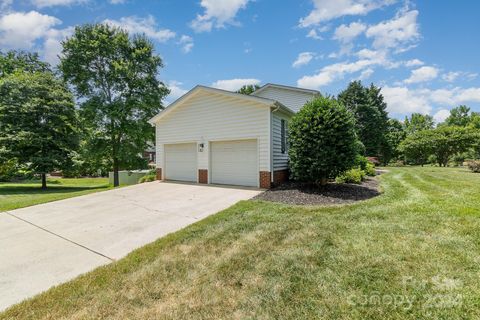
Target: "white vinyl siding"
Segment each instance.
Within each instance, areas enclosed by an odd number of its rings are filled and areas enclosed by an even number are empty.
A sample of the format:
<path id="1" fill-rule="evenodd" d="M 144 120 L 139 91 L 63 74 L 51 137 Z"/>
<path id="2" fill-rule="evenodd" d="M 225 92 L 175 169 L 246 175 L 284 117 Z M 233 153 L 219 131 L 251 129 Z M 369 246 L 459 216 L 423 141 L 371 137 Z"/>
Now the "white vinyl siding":
<path id="1" fill-rule="evenodd" d="M 274 112 L 272 115 L 272 137 L 273 159 L 273 171 L 288 169 L 288 142 L 284 153 L 282 153 L 281 128 L 281 119 L 285 120 L 286 128 L 286 138 L 288 141 L 288 124 L 291 116 L 283 113 L 278 112 Z"/>
<path id="2" fill-rule="evenodd" d="M 274 87 L 270 87 L 265 89 L 258 93 L 253 93 L 252 95 L 259 97 L 271 99 L 277 101 L 281 103 L 295 112 L 298 112 L 304 104 L 314 98 L 314 94 L 305 92 L 297 91 L 291 89 L 287 89 Z"/>
<path id="3" fill-rule="evenodd" d="M 248 186 L 257 186 L 259 179 L 257 155 L 257 140 L 238 140 L 234 141 L 211 142 L 211 183 L 218 184 L 228 184 Z"/>
<path id="4" fill-rule="evenodd" d="M 197 160 L 196 143 L 183 143 L 181 144 L 168 144 L 164 146 L 165 154 L 165 165 L 164 170 L 165 179 L 172 180 L 196 182 L 197 180 Z"/>
<path id="5" fill-rule="evenodd" d="M 156 124 L 157 167 L 164 168 L 164 144 L 196 142 L 205 144 L 203 152 L 197 152 L 198 160 L 197 169 L 209 169 L 209 148 L 210 142 L 230 140 L 253 139 L 258 140 L 258 171 L 270 171 L 270 107 L 256 102 L 237 98 L 222 94 L 200 91 L 159 120 Z"/>

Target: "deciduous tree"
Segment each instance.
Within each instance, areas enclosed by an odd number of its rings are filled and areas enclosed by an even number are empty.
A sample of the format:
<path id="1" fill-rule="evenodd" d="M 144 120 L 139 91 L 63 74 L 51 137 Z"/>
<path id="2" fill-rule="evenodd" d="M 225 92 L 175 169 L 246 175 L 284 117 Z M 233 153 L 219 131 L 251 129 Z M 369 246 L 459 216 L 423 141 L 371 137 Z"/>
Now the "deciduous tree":
<path id="1" fill-rule="evenodd" d="M 124 30 L 104 24 L 76 26 L 73 35 L 64 42 L 59 67 L 65 78 L 73 87 L 81 103 L 80 112 L 83 123 L 89 130 L 90 146 L 94 146 L 93 151 L 101 157 L 108 157 L 113 167 L 115 187 L 119 185 L 118 172 L 121 168 L 136 167 L 142 160 L 141 153 L 154 138 L 154 131 L 147 121 L 163 109 L 162 99 L 170 92 L 158 78 L 160 69 L 163 65 L 160 57 L 155 53 L 153 44 L 143 35 L 130 35 Z"/>

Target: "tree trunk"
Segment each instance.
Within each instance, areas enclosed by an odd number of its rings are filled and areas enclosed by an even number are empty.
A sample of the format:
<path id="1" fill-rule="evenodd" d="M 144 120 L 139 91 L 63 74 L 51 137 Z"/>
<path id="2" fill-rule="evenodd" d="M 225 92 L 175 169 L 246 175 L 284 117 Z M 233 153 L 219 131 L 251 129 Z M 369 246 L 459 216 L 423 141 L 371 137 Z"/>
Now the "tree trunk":
<path id="1" fill-rule="evenodd" d="M 114 187 L 118 187 L 119 185 L 119 166 L 118 161 L 115 157 L 113 160 L 113 165 L 114 183 Z"/>
<path id="2" fill-rule="evenodd" d="M 42 190 L 46 190 L 47 188 L 47 186 L 46 173 L 42 173 L 41 176 L 42 184 L 41 188 Z"/>
<path id="3" fill-rule="evenodd" d="M 320 186 L 324 186 L 328 183 L 328 179 L 326 177 L 322 177 L 318 182 L 317 180 L 317 185 Z"/>

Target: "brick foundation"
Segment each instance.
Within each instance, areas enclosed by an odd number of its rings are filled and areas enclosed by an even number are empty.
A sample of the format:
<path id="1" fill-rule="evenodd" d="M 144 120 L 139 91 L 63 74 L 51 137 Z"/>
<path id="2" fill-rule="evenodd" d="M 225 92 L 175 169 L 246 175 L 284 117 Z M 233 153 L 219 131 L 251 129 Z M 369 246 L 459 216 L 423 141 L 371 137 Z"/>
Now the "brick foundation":
<path id="1" fill-rule="evenodd" d="M 289 180 L 289 173 L 288 169 L 284 169 L 286 170 L 282 170 L 274 171 L 273 176 L 273 183 L 274 185 L 278 185 L 285 182 Z"/>
<path id="2" fill-rule="evenodd" d="M 156 168 L 156 179 L 159 180 L 163 180 L 162 173 L 162 168 Z"/>
<path id="3" fill-rule="evenodd" d="M 259 172 L 260 188 L 269 189 L 271 186 L 271 173 L 268 171 L 261 171 Z"/>
<path id="4" fill-rule="evenodd" d="M 205 184 L 209 183 L 208 182 L 208 170 L 206 169 L 199 169 L 198 172 L 198 183 Z"/>

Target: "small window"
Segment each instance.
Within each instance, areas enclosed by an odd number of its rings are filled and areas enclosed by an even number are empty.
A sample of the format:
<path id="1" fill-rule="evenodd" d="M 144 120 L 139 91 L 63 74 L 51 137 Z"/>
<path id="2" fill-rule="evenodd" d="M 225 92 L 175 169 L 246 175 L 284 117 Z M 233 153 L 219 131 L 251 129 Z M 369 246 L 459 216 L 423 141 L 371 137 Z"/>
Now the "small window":
<path id="1" fill-rule="evenodd" d="M 281 151 L 282 153 L 286 153 L 287 146 L 286 139 L 286 121 L 283 119 L 281 119 Z"/>

